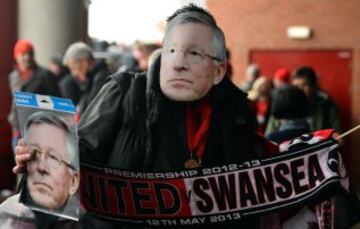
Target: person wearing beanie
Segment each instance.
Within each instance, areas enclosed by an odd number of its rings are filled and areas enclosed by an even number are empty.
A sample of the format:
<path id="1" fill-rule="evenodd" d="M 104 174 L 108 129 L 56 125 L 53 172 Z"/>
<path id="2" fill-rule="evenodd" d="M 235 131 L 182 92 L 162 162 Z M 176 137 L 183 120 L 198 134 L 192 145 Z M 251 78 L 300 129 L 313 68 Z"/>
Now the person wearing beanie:
<path id="1" fill-rule="evenodd" d="M 26 71 L 27 69 L 31 69 L 32 65 L 34 64 L 34 60 L 33 58 L 34 54 L 34 50 L 33 46 L 31 42 L 27 40 L 20 40 L 15 44 L 13 52 L 13 56 L 16 61 L 17 65 L 21 70 Z"/>
<path id="2" fill-rule="evenodd" d="M 42 67 L 37 64 L 35 58 L 35 50 L 33 44 L 28 40 L 22 39 L 17 41 L 14 47 L 13 52 L 13 57 L 15 61 L 15 66 L 13 70 L 9 75 L 9 86 L 12 93 L 16 91 L 20 91 L 33 93 L 45 95 L 60 96 L 60 92 L 56 82 L 53 75 L 49 71 Z M 17 143 L 17 139 L 19 139 L 20 135 L 19 127 L 17 121 L 16 115 L 14 109 L 14 105 L 13 103 L 11 111 L 8 117 L 8 120 L 12 127 L 13 137 L 13 148 Z"/>
<path id="3" fill-rule="evenodd" d="M 286 140 L 294 138 L 299 136 L 305 133 L 310 132 L 310 128 L 308 123 L 306 119 L 308 115 L 309 111 L 309 103 L 306 96 L 303 91 L 296 87 L 292 86 L 284 86 L 274 90 L 273 95 L 271 109 L 271 115 L 280 121 L 280 126 L 278 131 L 270 134 L 266 136 L 268 139 L 277 143 L 281 143 Z"/>
<path id="4" fill-rule="evenodd" d="M 288 85 L 290 81 L 290 71 L 284 68 L 280 68 L 275 72 L 273 80 L 274 87 L 277 88 Z"/>

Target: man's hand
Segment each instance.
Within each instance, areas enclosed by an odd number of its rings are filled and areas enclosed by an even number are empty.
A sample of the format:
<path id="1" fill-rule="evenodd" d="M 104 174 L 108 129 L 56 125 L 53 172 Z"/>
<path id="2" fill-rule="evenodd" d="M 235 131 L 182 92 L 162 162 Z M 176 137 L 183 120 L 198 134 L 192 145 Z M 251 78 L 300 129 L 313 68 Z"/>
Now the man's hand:
<path id="1" fill-rule="evenodd" d="M 15 159 L 16 165 L 13 169 L 13 172 L 16 173 L 21 173 L 25 172 L 26 164 L 26 163 L 32 159 L 32 152 L 30 148 L 26 145 L 24 140 L 22 139 L 20 139 L 15 149 Z"/>

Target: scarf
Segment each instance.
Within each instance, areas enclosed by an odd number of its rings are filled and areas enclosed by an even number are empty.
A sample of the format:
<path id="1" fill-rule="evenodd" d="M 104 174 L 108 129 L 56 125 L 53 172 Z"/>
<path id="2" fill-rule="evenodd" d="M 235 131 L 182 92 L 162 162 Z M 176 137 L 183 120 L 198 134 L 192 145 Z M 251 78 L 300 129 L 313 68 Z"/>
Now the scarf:
<path id="1" fill-rule="evenodd" d="M 208 140 L 209 132 L 211 117 L 212 109 L 208 98 L 206 98 L 195 104 L 187 104 L 186 109 L 186 128 L 188 147 L 190 152 L 189 159 L 193 159 L 198 160 L 200 164 L 205 152 L 205 148 Z"/>

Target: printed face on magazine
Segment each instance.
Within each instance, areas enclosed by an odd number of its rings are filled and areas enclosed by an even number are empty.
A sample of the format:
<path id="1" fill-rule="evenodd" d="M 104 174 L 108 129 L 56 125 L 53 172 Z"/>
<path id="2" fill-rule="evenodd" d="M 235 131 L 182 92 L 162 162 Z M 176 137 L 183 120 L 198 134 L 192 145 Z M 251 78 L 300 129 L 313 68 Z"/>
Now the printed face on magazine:
<path id="1" fill-rule="evenodd" d="M 78 173 L 70 163 L 69 146 L 67 139 L 67 133 L 62 129 L 54 125 L 45 123 L 33 123 L 28 129 L 26 139 L 27 144 L 33 152 L 33 160 L 29 161 L 27 165 L 28 176 L 27 177 L 27 183 L 30 196 L 35 204 L 50 209 L 57 209 L 65 204 L 69 196 L 75 193 L 79 184 L 79 177 Z"/>

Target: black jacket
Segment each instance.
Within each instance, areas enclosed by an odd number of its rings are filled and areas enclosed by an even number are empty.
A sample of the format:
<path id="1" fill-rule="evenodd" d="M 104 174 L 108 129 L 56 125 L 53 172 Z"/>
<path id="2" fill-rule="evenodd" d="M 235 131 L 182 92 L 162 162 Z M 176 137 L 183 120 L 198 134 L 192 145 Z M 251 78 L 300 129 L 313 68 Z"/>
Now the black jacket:
<path id="1" fill-rule="evenodd" d="M 146 74 L 136 74 L 122 73 L 113 75 L 100 91 L 82 117 L 78 129 L 81 161 L 89 161 L 93 163 L 98 163 L 115 168 L 137 170 L 175 170 L 182 169 L 189 152 L 186 146 L 185 128 L 183 104 L 170 101 L 162 94 L 159 84 L 159 78 L 160 60 L 158 59 Z M 213 110 L 208 141 L 203 162 L 204 167 L 239 162 L 246 160 L 258 158 L 263 155 L 261 148 L 257 146 L 254 130 L 254 117 L 251 111 L 245 94 L 240 90 L 225 77 L 223 81 L 209 92 L 211 96 L 211 103 Z M 256 228 L 254 222 L 245 222 L 241 228 Z M 159 163 L 160 155 L 170 155 L 167 163 L 163 161 Z M 209 225 L 203 228 L 225 228 L 221 225 Z M 122 228 L 134 228 L 130 225 L 126 225 Z"/>
<path id="2" fill-rule="evenodd" d="M 12 94 L 16 91 L 28 92 L 33 93 L 45 95 L 56 96 L 60 96 L 60 91 L 57 84 L 55 76 L 51 72 L 36 64 L 35 63 L 32 73 L 27 81 L 23 82 L 20 75 L 18 70 L 14 69 L 9 75 L 9 84 Z M 8 119 L 9 122 L 12 126 L 13 131 L 19 131 L 18 119 L 16 115 L 14 102 L 13 101 L 11 110 Z"/>
<path id="3" fill-rule="evenodd" d="M 21 84 L 20 88 L 16 88 L 15 84 L 20 84 L 16 81 L 20 81 L 20 77 L 19 73 L 17 69 L 14 70 L 10 73 L 9 78 L 10 87 L 12 91 L 17 90 L 19 90 L 25 92 L 29 92 L 38 94 L 56 96 L 60 96 L 60 92 L 56 82 L 56 79 L 54 75 L 49 71 L 35 64 L 33 71 L 31 75 L 27 81 L 22 83 Z"/>
<path id="4" fill-rule="evenodd" d="M 107 78 L 111 73 L 108 66 L 104 60 L 98 60 L 95 65 L 93 69 L 87 73 L 87 81 L 83 83 L 78 81 L 71 76 L 71 74 L 66 75 L 59 83 L 60 90 L 63 97 L 71 99 L 76 104 L 74 105 L 79 105 L 80 109 L 80 113 L 83 113 L 92 100 L 100 90 L 106 81 Z"/>

